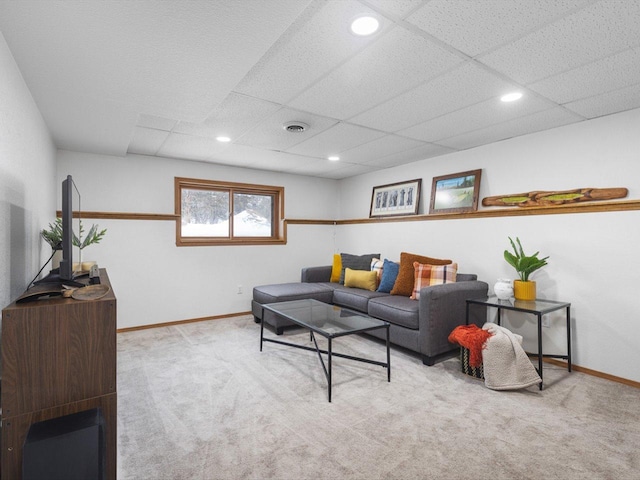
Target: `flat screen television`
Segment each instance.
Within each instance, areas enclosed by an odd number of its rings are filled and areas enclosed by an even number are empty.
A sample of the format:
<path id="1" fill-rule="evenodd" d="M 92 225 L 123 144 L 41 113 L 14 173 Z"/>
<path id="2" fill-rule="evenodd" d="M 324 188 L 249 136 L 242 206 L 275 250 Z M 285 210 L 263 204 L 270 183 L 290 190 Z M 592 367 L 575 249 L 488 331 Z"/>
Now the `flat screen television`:
<path id="1" fill-rule="evenodd" d="M 80 222 L 79 218 L 74 218 L 73 211 L 74 205 L 80 211 L 80 194 L 70 174 L 62 183 L 62 196 L 61 213 L 62 235 L 61 244 L 55 249 L 62 250 L 62 257 L 58 269 L 53 269 L 48 275 L 33 283 L 36 285 L 56 285 L 62 288 L 62 285 L 73 286 L 84 286 L 84 284 L 76 281 L 76 273 L 74 267 L 74 248 L 78 253 L 77 261 L 76 265 L 80 265 L 81 259 L 79 254 L 80 250 L 78 246 L 74 246 L 74 231 L 80 235 Z"/>
<path id="2" fill-rule="evenodd" d="M 61 209 L 62 229 L 62 257 L 59 268 L 59 276 L 60 280 L 73 281 L 74 277 L 73 266 L 73 201 L 74 189 L 77 191 L 71 175 L 68 175 L 66 179 L 62 181 L 62 205 Z"/>

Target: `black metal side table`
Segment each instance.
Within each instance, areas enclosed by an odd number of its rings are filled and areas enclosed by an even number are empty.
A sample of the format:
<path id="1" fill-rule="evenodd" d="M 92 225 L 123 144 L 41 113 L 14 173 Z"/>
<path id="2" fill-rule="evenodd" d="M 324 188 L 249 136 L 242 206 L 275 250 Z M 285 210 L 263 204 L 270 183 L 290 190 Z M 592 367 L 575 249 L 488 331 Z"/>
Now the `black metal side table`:
<path id="1" fill-rule="evenodd" d="M 538 365 L 537 371 L 542 381 L 543 379 L 543 357 L 566 359 L 568 363 L 568 372 L 572 371 L 571 354 L 570 303 L 540 299 L 529 301 L 516 300 L 512 298 L 507 300 L 500 300 L 496 296 L 492 296 L 485 299 L 466 299 L 466 324 L 469 324 L 469 306 L 473 304 L 497 308 L 497 324 L 501 325 L 501 310 L 507 310 L 516 311 L 537 315 Z M 556 310 L 566 309 L 567 355 L 557 354 L 544 354 L 542 342 L 542 316 Z M 539 385 L 541 391 L 543 387 L 543 380 Z"/>

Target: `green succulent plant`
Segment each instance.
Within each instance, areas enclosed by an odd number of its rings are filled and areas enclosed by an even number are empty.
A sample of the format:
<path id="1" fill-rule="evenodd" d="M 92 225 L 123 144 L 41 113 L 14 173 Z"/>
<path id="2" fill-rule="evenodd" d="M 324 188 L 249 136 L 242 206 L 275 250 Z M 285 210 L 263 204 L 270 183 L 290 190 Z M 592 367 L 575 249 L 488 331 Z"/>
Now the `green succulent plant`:
<path id="1" fill-rule="evenodd" d="M 504 258 L 510 265 L 514 267 L 522 281 L 529 281 L 529 276 L 535 271 L 541 268 L 547 264 L 546 260 L 550 257 L 548 256 L 541 259 L 538 258 L 539 252 L 529 256 L 525 255 L 522 246 L 518 237 L 516 237 L 516 244 L 509 236 L 509 240 L 513 249 L 514 254 L 507 250 L 504 251 Z"/>
<path id="2" fill-rule="evenodd" d="M 86 236 L 83 235 L 84 228 L 81 220 L 79 223 L 79 238 L 74 231 L 73 234 L 72 244 L 81 249 L 81 250 L 92 244 L 100 242 L 106 233 L 106 229 L 99 231 L 97 225 L 93 223 Z M 55 222 L 49 224 L 49 228 L 41 231 L 42 238 L 50 245 L 53 250 L 62 250 L 62 218 L 56 218 Z"/>

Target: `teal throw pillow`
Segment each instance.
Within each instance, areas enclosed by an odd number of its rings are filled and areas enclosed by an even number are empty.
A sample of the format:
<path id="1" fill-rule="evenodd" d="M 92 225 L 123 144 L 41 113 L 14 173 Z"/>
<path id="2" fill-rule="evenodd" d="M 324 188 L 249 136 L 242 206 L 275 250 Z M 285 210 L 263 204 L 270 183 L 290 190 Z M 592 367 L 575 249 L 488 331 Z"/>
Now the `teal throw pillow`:
<path id="1" fill-rule="evenodd" d="M 383 293 L 390 293 L 390 292 L 394 285 L 399 271 L 399 263 L 394 262 L 384 259 L 383 269 L 382 273 L 382 277 L 377 291 Z"/>

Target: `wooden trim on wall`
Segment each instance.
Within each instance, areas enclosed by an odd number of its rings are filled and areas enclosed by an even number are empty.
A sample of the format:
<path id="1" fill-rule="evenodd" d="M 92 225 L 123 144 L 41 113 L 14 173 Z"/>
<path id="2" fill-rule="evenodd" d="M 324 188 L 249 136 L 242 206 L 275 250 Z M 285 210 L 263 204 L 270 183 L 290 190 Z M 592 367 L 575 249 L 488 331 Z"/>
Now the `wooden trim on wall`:
<path id="1" fill-rule="evenodd" d="M 83 212 L 74 211 L 74 218 L 93 219 L 104 219 L 127 220 L 144 220 L 167 221 L 177 221 L 181 216 L 174 214 L 158 214 L 150 213 L 116 212 L 81 211 Z M 57 217 L 61 217 L 62 213 L 59 209 L 56 213 Z"/>
<path id="2" fill-rule="evenodd" d="M 504 217 L 543 215 L 635 211 L 640 210 L 640 200 L 582 203 L 542 207 L 484 209 L 476 212 L 460 213 L 414 215 L 407 216 L 337 220 L 317 219 L 285 219 L 283 224 L 298 225 L 342 225 L 372 223 L 408 222 L 442 220 L 451 220 Z M 177 214 L 164 214 L 142 213 L 114 212 L 82 211 L 81 216 L 86 219 L 144 220 L 167 221 L 177 221 L 181 216 Z M 61 217 L 61 211 L 57 211 L 57 216 Z M 78 212 L 74 212 L 74 216 L 78 217 Z"/>
<path id="3" fill-rule="evenodd" d="M 572 363 L 572 370 L 574 371 L 583 373 L 626 385 L 637 388 L 640 388 L 640 382 L 635 381 L 612 375 L 576 365 Z M 566 370 L 567 367 L 567 363 L 563 361 L 549 358 L 545 358 L 543 362 L 559 366 Z M 535 359 L 538 357 L 534 355 Z"/>
<path id="4" fill-rule="evenodd" d="M 223 315 L 203 317 L 162 323 L 144 325 L 142 326 L 122 328 L 115 331 L 118 333 L 124 333 L 128 332 L 135 331 L 179 325 L 198 322 L 216 320 L 229 318 L 248 315 L 252 315 L 252 312 L 248 311 L 246 312 L 242 312 Z"/>

